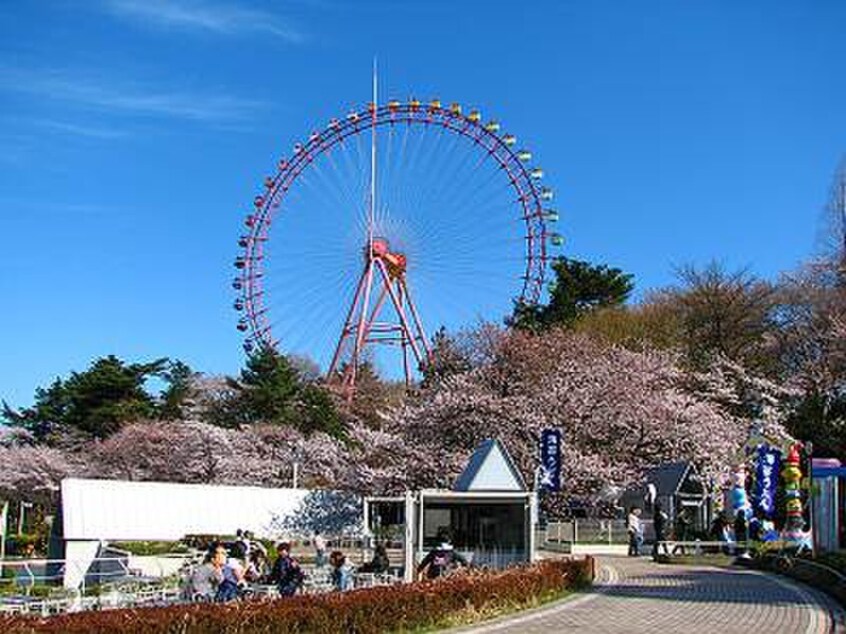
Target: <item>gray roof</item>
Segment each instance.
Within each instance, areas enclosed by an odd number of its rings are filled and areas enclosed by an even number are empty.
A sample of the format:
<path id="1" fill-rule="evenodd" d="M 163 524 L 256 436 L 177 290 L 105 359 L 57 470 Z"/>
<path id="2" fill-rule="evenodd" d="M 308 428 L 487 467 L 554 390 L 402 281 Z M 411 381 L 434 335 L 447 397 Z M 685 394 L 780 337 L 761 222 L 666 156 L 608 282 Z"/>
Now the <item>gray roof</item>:
<path id="1" fill-rule="evenodd" d="M 653 468 L 647 471 L 644 478 L 645 482 L 655 484 L 658 495 L 671 495 L 678 492 L 692 466 L 690 462 L 677 462 L 673 463 L 667 463 Z"/>
<path id="2" fill-rule="evenodd" d="M 453 487 L 453 491 L 467 491 L 472 490 L 473 483 L 478 473 L 485 461 L 493 450 L 498 446 L 512 475 L 521 490 L 526 491 L 527 489 L 525 482 L 520 472 L 516 467 L 510 455 L 503 444 L 496 439 L 487 439 L 481 443 L 470 457 L 464 470 L 455 483 Z"/>

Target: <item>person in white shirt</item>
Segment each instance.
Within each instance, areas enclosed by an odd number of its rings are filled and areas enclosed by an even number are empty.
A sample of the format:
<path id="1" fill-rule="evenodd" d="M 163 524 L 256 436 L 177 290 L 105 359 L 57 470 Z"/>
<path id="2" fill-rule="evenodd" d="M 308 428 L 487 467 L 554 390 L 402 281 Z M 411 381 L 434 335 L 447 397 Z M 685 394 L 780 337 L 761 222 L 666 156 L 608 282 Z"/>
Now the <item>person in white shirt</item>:
<path id="1" fill-rule="evenodd" d="M 640 550 L 643 540 L 643 535 L 640 517 L 641 511 L 638 507 L 632 506 L 627 517 L 627 530 L 629 538 L 629 542 L 628 555 L 636 557 L 640 555 Z"/>
<path id="2" fill-rule="evenodd" d="M 325 538 L 319 532 L 315 532 L 313 543 L 315 550 L 315 563 L 316 567 L 320 568 L 326 565 L 327 558 L 326 557 L 326 552 L 327 546 Z"/>

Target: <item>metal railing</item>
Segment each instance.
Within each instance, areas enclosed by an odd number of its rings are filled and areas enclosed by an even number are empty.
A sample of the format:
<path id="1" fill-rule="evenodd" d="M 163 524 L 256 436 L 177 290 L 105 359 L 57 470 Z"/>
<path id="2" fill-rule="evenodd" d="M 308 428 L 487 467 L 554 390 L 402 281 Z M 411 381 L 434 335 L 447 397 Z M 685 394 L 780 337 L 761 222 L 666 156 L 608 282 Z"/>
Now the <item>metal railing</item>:
<path id="1" fill-rule="evenodd" d="M 587 518 L 585 519 L 575 519 L 556 522 L 549 522 L 546 526 L 543 542 L 555 544 L 569 543 L 574 544 L 627 544 L 629 539 L 625 519 L 599 519 Z M 641 527 L 645 541 L 654 541 L 654 532 L 651 520 L 641 520 Z"/>

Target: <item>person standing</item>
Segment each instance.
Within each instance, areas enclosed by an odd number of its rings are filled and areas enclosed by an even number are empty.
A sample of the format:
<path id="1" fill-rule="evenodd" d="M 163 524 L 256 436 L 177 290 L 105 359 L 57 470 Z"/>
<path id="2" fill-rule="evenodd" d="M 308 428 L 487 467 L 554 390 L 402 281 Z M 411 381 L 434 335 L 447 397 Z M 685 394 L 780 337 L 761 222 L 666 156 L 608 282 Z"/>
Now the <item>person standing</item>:
<path id="1" fill-rule="evenodd" d="M 326 541 L 319 531 L 317 531 L 314 536 L 313 543 L 315 550 L 315 564 L 317 568 L 323 568 L 326 564 L 326 552 L 327 546 Z"/>
<path id="2" fill-rule="evenodd" d="M 298 561 L 290 555 L 290 544 L 286 542 L 280 542 L 277 547 L 278 556 L 273 566 L 271 574 L 271 580 L 277 585 L 280 595 L 284 597 L 293 596 L 302 584 L 305 576 Z"/>
<path id="3" fill-rule="evenodd" d="M 632 506 L 627 517 L 627 529 L 629 540 L 629 544 L 628 555 L 636 557 L 640 555 L 640 550 L 642 542 L 642 527 L 640 517 L 641 511 L 637 506 Z"/>
<path id="4" fill-rule="evenodd" d="M 666 542 L 667 537 L 666 533 L 667 523 L 669 519 L 667 515 L 663 510 L 660 501 L 654 502 L 653 524 L 655 536 L 652 553 L 654 561 L 658 561 L 659 551 L 659 547 L 663 547 L 664 554 L 669 556 L 669 553 Z"/>

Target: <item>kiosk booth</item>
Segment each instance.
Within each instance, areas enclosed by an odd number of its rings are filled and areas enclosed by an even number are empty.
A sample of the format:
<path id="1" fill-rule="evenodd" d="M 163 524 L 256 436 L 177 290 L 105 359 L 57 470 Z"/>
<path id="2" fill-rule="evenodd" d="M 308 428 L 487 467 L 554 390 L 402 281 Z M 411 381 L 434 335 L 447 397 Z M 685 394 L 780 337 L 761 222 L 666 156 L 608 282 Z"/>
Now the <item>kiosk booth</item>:
<path id="1" fill-rule="evenodd" d="M 830 458 L 812 458 L 812 476 L 814 487 L 814 492 L 811 498 L 811 521 L 815 548 L 821 551 L 836 551 L 846 547 L 846 526 L 844 520 L 844 509 L 846 509 L 846 469 L 839 460 Z"/>
<path id="2" fill-rule="evenodd" d="M 416 567 L 428 551 L 437 546 L 446 534 L 455 549 L 474 565 L 501 568 L 517 563 L 535 561 L 536 551 L 534 527 L 537 521 L 537 498 L 535 493 L 527 489 L 525 482 L 505 448 L 498 440 L 492 439 L 484 442 L 477 448 L 451 490 L 426 489 L 407 493 L 403 496 L 365 498 L 364 519 L 365 530 L 378 539 L 387 535 L 401 536 L 404 550 L 404 580 L 414 580 Z"/>

